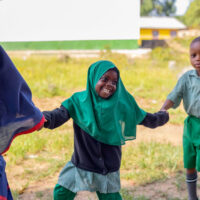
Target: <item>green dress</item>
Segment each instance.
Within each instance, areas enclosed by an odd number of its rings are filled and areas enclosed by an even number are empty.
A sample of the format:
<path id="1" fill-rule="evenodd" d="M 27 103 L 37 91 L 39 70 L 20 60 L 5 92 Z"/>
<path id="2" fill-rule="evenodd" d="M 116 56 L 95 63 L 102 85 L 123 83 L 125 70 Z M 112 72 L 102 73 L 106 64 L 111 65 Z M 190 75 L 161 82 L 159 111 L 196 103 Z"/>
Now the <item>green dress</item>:
<path id="1" fill-rule="evenodd" d="M 82 129 L 95 139 L 100 142 L 111 145 L 124 145 L 126 140 L 136 139 L 136 126 L 146 117 L 146 112 L 140 109 L 132 95 L 126 90 L 121 80 L 119 70 L 118 73 L 119 77 L 115 93 L 108 99 L 104 99 L 98 96 L 95 90 L 95 85 L 104 73 L 109 70 L 116 67 L 111 61 L 98 61 L 89 67 L 87 80 L 87 87 L 85 91 L 75 93 L 72 97 L 63 102 L 62 104 L 68 111 L 75 123 Z M 119 192 L 120 188 L 120 175 L 119 171 L 114 172 L 104 175 L 84 170 L 77 167 L 70 161 L 66 165 L 61 172 L 59 177 L 58 184 L 75 193 L 79 191 L 87 190 L 88 191 L 98 191 L 102 193 L 112 193 Z"/>

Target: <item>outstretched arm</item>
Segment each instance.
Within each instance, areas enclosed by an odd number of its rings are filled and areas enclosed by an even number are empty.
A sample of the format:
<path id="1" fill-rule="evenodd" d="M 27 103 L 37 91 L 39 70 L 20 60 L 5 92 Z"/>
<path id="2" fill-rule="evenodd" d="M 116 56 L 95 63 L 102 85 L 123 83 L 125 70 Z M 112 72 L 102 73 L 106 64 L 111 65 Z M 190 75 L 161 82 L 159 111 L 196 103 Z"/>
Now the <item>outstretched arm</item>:
<path id="1" fill-rule="evenodd" d="M 149 113 L 147 113 L 147 114 L 143 121 L 139 124 L 142 125 L 143 125 L 149 128 L 157 128 L 155 127 L 161 126 L 168 122 L 169 118 L 169 116 L 168 112 L 164 111 L 160 111 L 153 114 Z"/>
<path id="2" fill-rule="evenodd" d="M 164 103 L 161 109 L 159 110 L 162 111 L 166 111 L 171 108 L 173 107 L 174 103 L 174 102 L 168 99 L 164 102 Z"/>
<path id="3" fill-rule="evenodd" d="M 46 128 L 53 129 L 60 126 L 70 119 L 70 116 L 67 110 L 64 106 L 61 105 L 60 108 L 57 108 L 51 111 L 43 111 L 43 114 L 46 120 L 45 124 L 44 122 L 44 127 Z"/>

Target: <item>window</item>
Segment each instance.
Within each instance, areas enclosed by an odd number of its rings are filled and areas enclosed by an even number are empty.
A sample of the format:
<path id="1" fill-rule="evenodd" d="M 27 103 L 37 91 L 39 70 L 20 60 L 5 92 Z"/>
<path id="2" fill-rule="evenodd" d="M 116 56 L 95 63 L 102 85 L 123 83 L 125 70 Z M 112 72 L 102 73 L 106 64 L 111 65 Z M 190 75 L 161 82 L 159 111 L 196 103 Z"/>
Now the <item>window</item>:
<path id="1" fill-rule="evenodd" d="M 176 33 L 177 34 L 175 30 L 171 30 L 170 33 L 171 38 L 172 37 L 176 37 Z"/>
<path id="2" fill-rule="evenodd" d="M 159 33 L 159 31 L 158 30 L 154 30 L 152 31 L 153 39 L 158 39 Z"/>

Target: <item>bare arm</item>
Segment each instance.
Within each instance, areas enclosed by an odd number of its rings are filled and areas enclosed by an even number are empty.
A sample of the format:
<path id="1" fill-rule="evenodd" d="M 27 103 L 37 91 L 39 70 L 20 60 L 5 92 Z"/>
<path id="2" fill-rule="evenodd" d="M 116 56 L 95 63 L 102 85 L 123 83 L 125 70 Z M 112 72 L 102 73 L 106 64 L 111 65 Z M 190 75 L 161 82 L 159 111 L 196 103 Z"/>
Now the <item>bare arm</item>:
<path id="1" fill-rule="evenodd" d="M 160 110 L 161 111 L 166 111 L 171 108 L 173 107 L 174 103 L 174 102 L 168 99 L 164 102 L 164 103 Z"/>

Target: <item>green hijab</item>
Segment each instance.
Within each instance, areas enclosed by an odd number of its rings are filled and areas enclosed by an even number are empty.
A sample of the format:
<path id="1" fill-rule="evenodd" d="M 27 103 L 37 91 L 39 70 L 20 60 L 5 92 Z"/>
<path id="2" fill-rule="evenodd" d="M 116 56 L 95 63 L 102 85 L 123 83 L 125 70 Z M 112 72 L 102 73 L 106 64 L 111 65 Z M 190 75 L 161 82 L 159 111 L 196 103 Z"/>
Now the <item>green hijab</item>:
<path id="1" fill-rule="evenodd" d="M 71 117 L 77 125 L 91 136 L 97 140 L 103 143 L 111 145 L 124 145 L 126 140 L 132 140 L 136 138 L 136 125 L 140 123 L 144 118 L 146 116 L 146 112 L 139 108 L 135 100 L 131 94 L 126 90 L 120 78 L 120 74 L 118 73 L 119 77 L 116 91 L 110 98 L 106 99 L 101 98 L 95 91 L 95 86 L 103 74 L 109 70 L 116 67 L 112 62 L 108 61 L 98 61 L 90 66 L 88 71 L 87 82 L 87 87 L 85 91 L 74 93 L 69 99 L 65 100 L 62 104 L 68 111 Z"/>

